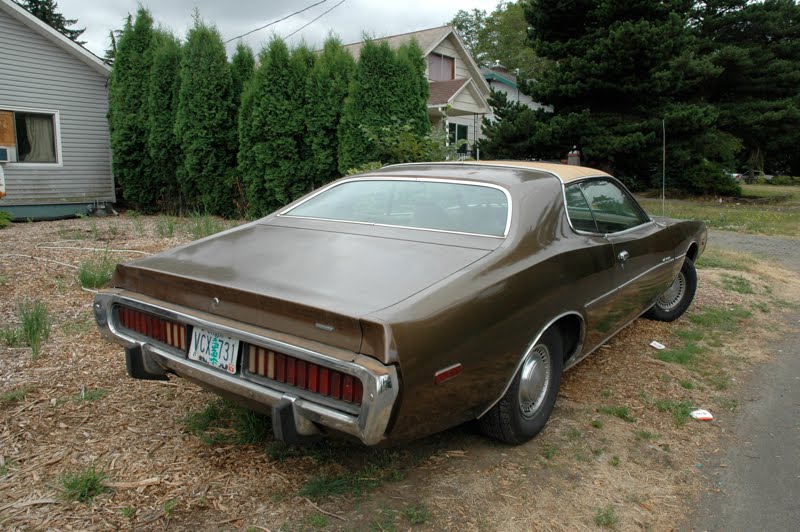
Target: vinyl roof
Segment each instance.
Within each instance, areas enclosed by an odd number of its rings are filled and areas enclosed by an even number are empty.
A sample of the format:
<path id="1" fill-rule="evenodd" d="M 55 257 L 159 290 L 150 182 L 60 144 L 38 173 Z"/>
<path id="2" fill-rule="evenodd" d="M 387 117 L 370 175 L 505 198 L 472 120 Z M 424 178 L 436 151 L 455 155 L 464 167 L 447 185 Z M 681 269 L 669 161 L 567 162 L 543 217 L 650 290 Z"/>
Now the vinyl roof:
<path id="1" fill-rule="evenodd" d="M 482 160 L 480 161 L 465 161 L 408 163 L 386 166 L 374 173 L 393 174 L 401 172 L 412 175 L 418 172 L 424 172 L 424 175 L 434 177 L 445 175 L 442 168 L 446 168 L 450 171 L 445 174 L 451 177 L 468 178 L 470 168 L 474 170 L 481 168 L 483 175 L 478 179 L 501 183 L 506 182 L 510 179 L 515 181 L 535 178 L 537 173 L 541 178 L 543 173 L 555 176 L 564 183 L 588 177 L 609 176 L 605 171 L 587 167 L 531 161 L 499 160 Z M 516 178 L 511 178 L 511 172 L 486 172 L 492 167 L 513 170 L 531 170 L 530 176 L 525 177 L 526 172 L 522 174 L 518 173 Z"/>
<path id="2" fill-rule="evenodd" d="M 547 172 L 555 175 L 563 182 L 568 182 L 582 178 L 602 175 L 606 176 L 610 175 L 603 171 L 588 167 L 551 163 L 531 161 L 495 160 L 485 160 L 483 161 L 468 161 L 454 164 L 473 165 L 500 166 L 537 170 Z"/>

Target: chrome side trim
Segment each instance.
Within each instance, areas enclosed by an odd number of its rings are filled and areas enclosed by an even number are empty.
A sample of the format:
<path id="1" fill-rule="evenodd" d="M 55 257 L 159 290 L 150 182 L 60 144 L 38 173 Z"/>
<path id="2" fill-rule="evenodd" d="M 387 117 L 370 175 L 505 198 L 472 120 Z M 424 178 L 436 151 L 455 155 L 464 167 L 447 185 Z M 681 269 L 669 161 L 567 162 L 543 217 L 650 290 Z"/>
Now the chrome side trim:
<path id="1" fill-rule="evenodd" d="M 281 217 L 285 216 L 303 219 L 325 220 L 376 226 L 428 231 L 494 238 L 503 238 L 507 237 L 511 226 L 513 206 L 510 192 L 504 187 L 491 183 L 480 181 L 457 180 L 453 179 L 390 177 L 369 176 L 341 179 L 321 188 L 294 204 L 280 211 L 276 216 Z M 330 189 L 347 183 L 361 181 L 408 181 L 446 183 L 492 188 L 503 192 L 507 199 L 508 211 L 504 232 L 502 236 L 434 229 L 365 222 L 299 216 L 288 214 L 295 208 L 314 198 L 318 195 Z"/>
<path id="2" fill-rule="evenodd" d="M 533 341 L 529 344 L 516 366 L 512 374 L 501 393 L 477 418 L 481 418 L 499 402 L 507 392 L 525 360 L 541 337 L 553 324 L 562 318 L 569 315 L 575 315 L 580 319 L 581 327 L 580 337 L 574 353 L 579 353 L 582 348 L 585 337 L 585 322 L 583 316 L 579 313 L 575 311 L 569 311 L 558 315 L 550 321 L 538 332 Z"/>
<path id="3" fill-rule="evenodd" d="M 671 258 L 654 266 L 634 277 L 626 281 L 617 287 L 610 291 L 588 302 L 584 306 L 584 308 L 588 308 L 597 302 L 617 292 L 629 284 L 648 274 L 656 269 L 666 265 L 671 265 L 676 260 L 686 255 L 684 254 L 680 256 Z"/>
<path id="4" fill-rule="evenodd" d="M 352 361 L 347 361 L 260 335 L 208 320 L 189 313 L 144 302 L 111 289 L 96 294 L 94 306 L 95 318 L 102 336 L 127 347 L 140 346 L 143 352 L 161 366 L 183 377 L 233 394 L 268 407 L 276 405 L 283 399 L 291 399 L 295 415 L 336 430 L 355 436 L 367 445 L 378 444 L 383 438 L 400 388 L 395 366 L 386 366 L 370 357 L 354 353 Z M 338 402 L 297 389 L 265 385 L 246 378 L 243 371 L 231 375 L 188 359 L 184 353 L 167 347 L 119 327 L 113 306 L 121 304 L 193 326 L 206 327 L 264 347 L 275 349 L 300 359 L 307 360 L 356 377 L 362 381 L 364 391 L 360 412 L 345 412 Z"/>

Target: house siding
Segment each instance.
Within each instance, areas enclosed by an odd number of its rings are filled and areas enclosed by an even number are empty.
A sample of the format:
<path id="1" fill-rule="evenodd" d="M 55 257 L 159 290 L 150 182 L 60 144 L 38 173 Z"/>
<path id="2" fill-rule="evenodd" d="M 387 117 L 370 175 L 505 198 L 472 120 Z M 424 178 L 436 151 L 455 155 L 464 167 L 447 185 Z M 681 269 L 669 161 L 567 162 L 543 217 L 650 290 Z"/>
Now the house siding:
<path id="1" fill-rule="evenodd" d="M 455 79 L 464 78 L 470 78 L 471 76 L 470 72 L 466 66 L 465 59 L 457 50 L 451 40 L 450 35 L 438 45 L 431 52 L 455 58 Z"/>
<path id="2" fill-rule="evenodd" d="M 107 120 L 108 101 L 106 89 L 106 77 L 61 48 L 51 40 L 0 10 L 0 56 L 3 62 L 0 84 L 0 110 L 38 110 L 57 111 L 60 134 L 60 164 L 50 166 L 26 167 L 26 163 L 8 163 L 4 165 L 7 194 L 0 202 L 0 206 L 81 203 L 115 200 L 111 163 L 110 141 Z"/>

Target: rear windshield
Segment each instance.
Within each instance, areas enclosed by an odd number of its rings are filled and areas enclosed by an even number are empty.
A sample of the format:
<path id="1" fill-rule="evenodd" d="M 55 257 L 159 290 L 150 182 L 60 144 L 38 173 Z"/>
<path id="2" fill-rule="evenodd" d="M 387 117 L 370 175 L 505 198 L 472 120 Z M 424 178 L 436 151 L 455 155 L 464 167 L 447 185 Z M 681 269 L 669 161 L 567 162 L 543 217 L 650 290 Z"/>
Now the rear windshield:
<path id="1" fill-rule="evenodd" d="M 359 180 L 342 183 L 327 190 L 296 206 L 283 214 L 287 216 L 292 216 L 456 232 L 500 237 L 505 236 L 509 211 L 507 195 L 501 190 L 488 186 L 446 182 L 409 180 Z"/>

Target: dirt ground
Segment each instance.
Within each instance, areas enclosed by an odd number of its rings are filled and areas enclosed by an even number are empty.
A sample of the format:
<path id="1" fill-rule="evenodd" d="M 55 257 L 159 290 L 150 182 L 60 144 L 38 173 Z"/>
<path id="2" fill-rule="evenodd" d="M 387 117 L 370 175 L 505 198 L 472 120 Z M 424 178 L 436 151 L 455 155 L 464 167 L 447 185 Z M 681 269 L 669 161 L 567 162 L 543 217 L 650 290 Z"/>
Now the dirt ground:
<path id="1" fill-rule="evenodd" d="M 255 444 L 236 443 L 234 438 L 209 438 L 188 428 L 187 416 L 219 403 L 214 396 L 179 378 L 166 383 L 137 381 L 127 378 L 122 348 L 100 338 L 92 321 L 92 294 L 78 286 L 75 268 L 80 262 L 107 252 L 117 261 L 130 260 L 189 240 L 186 221 L 179 222 L 174 237 L 158 237 L 157 217 L 127 217 L 16 224 L 0 233 L 0 328 L 16 326 L 18 302 L 38 298 L 45 302 L 54 321 L 50 337 L 35 360 L 29 347 L 9 347 L 0 341 L 0 526 L 7 529 L 158 529 L 197 530 L 422 529 L 485 530 L 670 529 L 689 508 L 705 480 L 700 457 L 714 446 L 736 408 L 740 383 L 755 365 L 767 361 L 761 347 L 781 334 L 776 316 L 800 299 L 797 279 L 774 266 L 752 263 L 749 271 L 699 270 L 700 287 L 690 314 L 672 325 L 638 320 L 565 376 L 555 412 L 542 434 L 525 445 L 510 447 L 485 439 L 469 424 L 396 449 L 375 450 L 336 440 L 298 449 L 287 449 L 268 438 Z M 654 339 L 670 347 L 682 345 L 692 327 L 691 316 L 715 309 L 746 309 L 749 314 L 723 333 L 710 335 L 700 368 L 661 361 L 649 343 Z M 84 503 L 63 497 L 63 476 L 93 467 L 104 474 L 107 491 Z M 676 414 L 675 404 L 708 409 L 716 416 L 714 422 L 687 421 Z M 752 293 L 731 290 L 730 278 L 744 278 Z"/>

